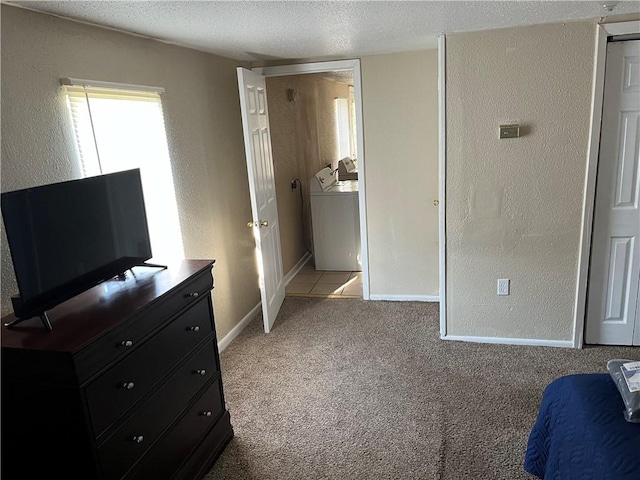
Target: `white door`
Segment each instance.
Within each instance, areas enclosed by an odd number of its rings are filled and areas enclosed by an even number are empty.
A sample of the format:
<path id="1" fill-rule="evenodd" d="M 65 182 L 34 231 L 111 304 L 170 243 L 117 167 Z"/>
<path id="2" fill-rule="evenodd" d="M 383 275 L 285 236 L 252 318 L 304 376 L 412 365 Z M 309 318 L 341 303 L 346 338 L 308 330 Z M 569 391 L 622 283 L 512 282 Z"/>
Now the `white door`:
<path id="1" fill-rule="evenodd" d="M 636 300 L 635 327 L 633 345 L 640 346 L 640 284 L 637 294 Z"/>
<path id="2" fill-rule="evenodd" d="M 285 296 L 275 185 L 267 102 L 265 77 L 245 69 L 237 68 L 246 158 L 253 219 L 250 226 L 254 231 L 259 272 L 263 319 L 265 332 L 269 333 L 274 323 Z"/>
<path id="3" fill-rule="evenodd" d="M 586 343 L 621 345 L 640 345 L 639 285 L 640 281 L 640 211 L 639 206 L 640 184 L 640 40 L 608 43 L 605 72 L 605 84 L 593 230 L 586 329 Z"/>

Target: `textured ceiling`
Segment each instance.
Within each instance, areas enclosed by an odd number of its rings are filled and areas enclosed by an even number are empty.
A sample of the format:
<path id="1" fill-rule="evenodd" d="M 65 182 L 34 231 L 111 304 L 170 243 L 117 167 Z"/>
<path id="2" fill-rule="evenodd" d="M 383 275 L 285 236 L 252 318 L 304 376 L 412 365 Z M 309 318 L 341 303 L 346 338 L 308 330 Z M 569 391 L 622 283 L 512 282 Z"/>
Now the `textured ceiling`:
<path id="1" fill-rule="evenodd" d="M 425 2 L 407 1 L 373 2 L 363 1 L 227 1 L 4 1 L 11 4 L 139 34 L 243 60 L 264 60 L 355 56 L 435 48 L 437 34 L 591 18 L 615 14 L 640 12 L 640 1 L 619 1 L 613 12 L 607 12 L 602 5 L 608 1 L 429 1 Z"/>

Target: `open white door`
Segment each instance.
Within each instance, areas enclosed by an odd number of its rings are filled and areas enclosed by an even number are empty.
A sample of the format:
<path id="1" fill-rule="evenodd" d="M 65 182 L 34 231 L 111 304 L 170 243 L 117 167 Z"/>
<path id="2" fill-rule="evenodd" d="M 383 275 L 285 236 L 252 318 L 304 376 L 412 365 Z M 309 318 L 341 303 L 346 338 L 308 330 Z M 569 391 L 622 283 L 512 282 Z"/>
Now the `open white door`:
<path id="1" fill-rule="evenodd" d="M 269 333 L 274 323 L 285 296 L 276 196 L 266 93 L 265 77 L 239 67 L 237 70 L 247 167 L 253 219 L 248 225 L 254 230 L 259 273 L 262 304 L 262 311 L 265 332 Z"/>
<path id="2" fill-rule="evenodd" d="M 640 121 L 640 40 L 608 43 L 605 73 L 605 84 L 597 183 L 588 295 L 586 343 L 621 345 L 640 345 L 639 291 L 640 273 L 640 169 L 639 161 Z"/>

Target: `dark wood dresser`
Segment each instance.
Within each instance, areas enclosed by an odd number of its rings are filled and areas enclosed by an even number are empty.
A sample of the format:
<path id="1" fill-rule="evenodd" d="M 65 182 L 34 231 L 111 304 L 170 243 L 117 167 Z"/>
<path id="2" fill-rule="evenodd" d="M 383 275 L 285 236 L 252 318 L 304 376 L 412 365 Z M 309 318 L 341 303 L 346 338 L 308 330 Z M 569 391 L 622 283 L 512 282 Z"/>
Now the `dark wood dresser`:
<path id="1" fill-rule="evenodd" d="M 11 329 L 2 328 L 2 478 L 7 480 L 34 478 L 97 479 L 196 479 L 205 475 L 234 435 L 225 405 L 210 291 L 213 287 L 212 260 L 186 260 L 165 270 L 135 266 L 123 280 L 108 280 L 49 311 L 53 331 L 46 331 L 37 318 L 28 320 Z M 10 316 L 3 319 L 3 323 L 14 318 Z"/>

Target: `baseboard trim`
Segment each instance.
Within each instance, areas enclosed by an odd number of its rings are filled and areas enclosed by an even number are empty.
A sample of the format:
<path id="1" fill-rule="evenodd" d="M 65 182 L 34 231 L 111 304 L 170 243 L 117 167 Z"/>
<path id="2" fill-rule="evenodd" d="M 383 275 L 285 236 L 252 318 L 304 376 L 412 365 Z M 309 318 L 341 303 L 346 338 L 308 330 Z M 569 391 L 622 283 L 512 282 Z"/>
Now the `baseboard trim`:
<path id="1" fill-rule="evenodd" d="M 311 257 L 311 253 L 307 251 L 306 253 L 297 263 L 285 276 L 283 280 L 285 286 L 287 286 L 291 281 L 303 267 Z"/>
<path id="2" fill-rule="evenodd" d="M 261 301 L 229 332 L 218 342 L 218 349 L 221 353 L 226 347 L 230 345 L 233 340 L 241 333 L 261 309 Z"/>
<path id="3" fill-rule="evenodd" d="M 541 339 L 508 338 L 492 337 L 464 336 L 450 335 L 441 336 L 441 339 L 447 340 L 479 343 L 502 344 L 513 345 L 534 346 L 557 347 L 566 348 L 574 348 L 574 341 L 547 340 Z"/>
<path id="4" fill-rule="evenodd" d="M 398 295 L 376 294 L 370 294 L 370 300 L 376 300 L 399 301 L 410 301 L 433 302 L 440 302 L 439 296 L 427 295 Z"/>

